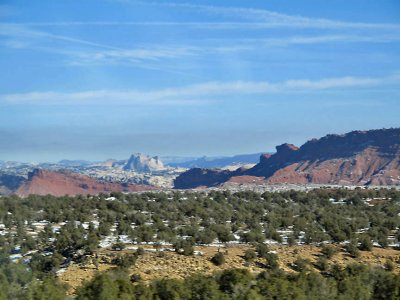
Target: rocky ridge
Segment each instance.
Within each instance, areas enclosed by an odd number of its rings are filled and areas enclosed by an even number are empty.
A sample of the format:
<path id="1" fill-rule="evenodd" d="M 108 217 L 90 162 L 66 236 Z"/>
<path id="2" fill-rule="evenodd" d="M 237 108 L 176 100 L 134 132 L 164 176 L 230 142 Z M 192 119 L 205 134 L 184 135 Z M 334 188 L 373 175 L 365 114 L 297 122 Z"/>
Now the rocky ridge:
<path id="1" fill-rule="evenodd" d="M 291 144 L 283 144 L 276 147 L 276 153 L 272 155 L 261 155 L 259 163 L 252 168 L 247 170 L 239 169 L 232 172 L 215 169 L 193 169 L 180 175 L 175 181 L 175 188 L 195 188 L 201 186 L 217 186 L 228 181 L 235 182 L 234 177 L 241 176 L 254 176 L 264 178 L 266 183 L 275 184 L 291 183 L 302 184 L 314 183 L 319 184 L 364 185 L 400 185 L 400 128 L 395 129 L 387 129 L 364 131 L 355 131 L 342 135 L 328 135 L 319 139 L 313 139 L 307 142 L 299 148 Z M 251 182 L 255 179 L 251 177 Z"/>

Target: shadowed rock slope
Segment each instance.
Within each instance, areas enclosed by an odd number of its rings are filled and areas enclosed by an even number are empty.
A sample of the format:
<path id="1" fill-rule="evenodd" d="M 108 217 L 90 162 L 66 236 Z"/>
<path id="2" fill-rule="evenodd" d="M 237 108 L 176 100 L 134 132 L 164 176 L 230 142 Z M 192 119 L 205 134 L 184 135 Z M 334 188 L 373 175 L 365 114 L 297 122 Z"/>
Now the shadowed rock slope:
<path id="1" fill-rule="evenodd" d="M 228 181 L 232 182 L 236 176 L 241 176 L 242 180 L 246 176 L 253 176 L 265 178 L 265 183 L 277 184 L 284 183 L 292 183 L 305 184 L 309 183 L 324 184 L 365 185 L 400 185 L 400 128 L 387 129 L 364 131 L 355 131 L 342 135 L 328 135 L 320 139 L 314 139 L 307 142 L 299 148 L 291 144 L 284 144 L 276 147 L 276 153 L 272 155 L 261 155 L 259 164 L 248 170 L 237 170 L 233 172 L 223 172 L 216 169 L 190 170 L 180 175 L 175 182 L 175 188 L 195 188 L 199 186 L 216 186 Z"/>
<path id="2" fill-rule="evenodd" d="M 10 194 L 17 189 L 24 182 L 25 178 L 21 176 L 6 174 L 0 174 L 0 195 L 6 195 Z"/>

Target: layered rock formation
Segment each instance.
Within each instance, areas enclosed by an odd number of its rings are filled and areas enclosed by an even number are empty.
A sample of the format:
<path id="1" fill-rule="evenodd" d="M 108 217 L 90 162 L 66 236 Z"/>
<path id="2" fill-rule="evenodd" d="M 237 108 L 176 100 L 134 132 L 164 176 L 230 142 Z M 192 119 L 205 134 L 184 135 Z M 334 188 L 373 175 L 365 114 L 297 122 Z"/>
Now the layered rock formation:
<path id="1" fill-rule="evenodd" d="M 198 186 L 216 186 L 238 176 L 255 176 L 264 178 L 266 183 L 276 184 L 281 183 L 294 183 L 305 184 L 309 183 L 324 184 L 365 185 L 400 185 L 400 129 L 381 129 L 383 130 L 359 131 L 354 131 L 344 135 L 328 135 L 322 138 L 309 141 L 299 148 L 291 144 L 284 144 L 276 147 L 277 152 L 272 155 L 262 155 L 258 164 L 249 170 L 238 170 L 230 173 L 224 172 L 222 177 L 220 170 L 197 170 L 194 177 L 192 170 L 184 173 L 175 180 L 175 188 L 194 188 Z"/>
<path id="2" fill-rule="evenodd" d="M 29 174 L 28 180 L 22 183 L 15 192 L 18 195 L 24 197 L 32 194 L 41 195 L 45 195 L 49 194 L 54 196 L 75 195 L 84 194 L 82 195 L 90 194 L 94 195 L 99 193 L 122 192 L 131 192 L 152 190 L 153 187 L 146 185 L 124 184 L 100 181 L 90 177 L 79 174 L 68 172 L 59 172 L 37 169 Z"/>
<path id="3" fill-rule="evenodd" d="M 159 158 L 158 156 L 152 157 L 139 153 L 138 153 L 131 155 L 131 156 L 127 163 L 123 168 L 125 170 L 131 170 L 136 171 L 142 173 L 147 173 L 151 172 L 164 170 L 165 168 L 162 162 Z"/>

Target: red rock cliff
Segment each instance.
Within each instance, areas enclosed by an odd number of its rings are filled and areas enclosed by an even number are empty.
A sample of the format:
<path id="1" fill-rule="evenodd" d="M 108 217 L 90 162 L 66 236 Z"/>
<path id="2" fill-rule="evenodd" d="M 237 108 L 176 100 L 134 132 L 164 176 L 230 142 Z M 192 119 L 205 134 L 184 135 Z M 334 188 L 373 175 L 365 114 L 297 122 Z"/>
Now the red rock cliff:
<path id="1" fill-rule="evenodd" d="M 363 131 L 355 131 L 342 135 L 328 135 L 320 139 L 310 140 L 299 148 L 291 144 L 284 144 L 276 147 L 276 153 L 270 156 L 266 155 L 261 156 L 259 164 L 248 170 L 239 170 L 219 176 L 217 171 L 197 171 L 196 181 L 192 181 L 190 173 L 184 173 L 178 177 L 175 183 L 178 188 L 182 186 L 191 188 L 201 185 L 215 186 L 225 182 L 236 176 L 255 176 L 265 178 L 267 183 L 299 183 L 304 184 L 308 183 L 329 184 L 360 185 L 400 185 L 400 128 Z"/>

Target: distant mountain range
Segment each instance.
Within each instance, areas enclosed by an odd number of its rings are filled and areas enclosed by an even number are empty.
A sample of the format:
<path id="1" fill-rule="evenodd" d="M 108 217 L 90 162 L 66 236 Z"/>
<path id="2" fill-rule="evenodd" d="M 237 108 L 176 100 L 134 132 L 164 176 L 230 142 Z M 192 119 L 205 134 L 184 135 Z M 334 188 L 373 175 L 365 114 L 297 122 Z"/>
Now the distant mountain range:
<path id="1" fill-rule="evenodd" d="M 272 155 L 267 154 L 261 155 L 259 163 L 250 169 L 239 169 L 235 171 L 194 168 L 178 176 L 175 181 L 175 187 L 184 189 L 205 186 L 216 186 L 228 183 L 242 183 L 258 181 L 268 184 L 290 183 L 305 184 L 309 183 L 349 185 L 400 185 L 400 128 L 387 129 L 364 131 L 355 131 L 342 135 L 328 135 L 320 139 L 310 140 L 299 148 L 291 144 L 284 144 L 276 147 L 277 152 Z"/>
<path id="2" fill-rule="evenodd" d="M 81 166 L 88 166 L 93 164 L 93 162 L 85 160 L 62 160 L 58 162 L 59 165 L 66 166 L 74 167 Z"/>
<path id="3" fill-rule="evenodd" d="M 60 160 L 57 164 L 61 166 L 70 167 L 104 166 L 113 167 L 121 166 L 126 170 L 135 170 L 139 172 L 149 172 L 162 170 L 166 167 L 179 168 L 223 168 L 229 166 L 251 164 L 256 164 L 259 160 L 259 158 L 262 153 L 244 154 L 232 156 L 198 157 L 165 156 L 154 156 L 152 157 L 148 155 L 140 153 L 136 153 L 126 160 L 121 160 L 111 159 L 99 162 L 95 162 L 84 160 Z M 2 162 L 0 160 L 0 167 Z"/>
<path id="4" fill-rule="evenodd" d="M 174 178 L 184 171 L 185 166 L 201 166 L 224 167 L 231 164 L 245 164 L 254 160 L 255 155 L 244 155 L 233 157 L 227 157 L 192 159 L 176 157 L 167 159 L 171 165 L 164 165 L 161 159 L 156 156 L 152 157 L 141 153 L 134 153 L 126 160 L 109 159 L 105 161 L 96 162 L 84 160 L 62 160 L 56 163 L 43 163 L 37 164 L 6 161 L 0 161 L 0 195 L 8 195 L 14 193 L 24 197 L 30 194 L 74 195 L 79 194 L 94 194 L 102 192 L 119 191 L 125 192 L 152 189 L 156 187 L 172 187 Z"/>
<path id="5" fill-rule="evenodd" d="M 327 184 L 350 185 L 400 185 L 400 128 L 363 131 L 355 131 L 342 135 L 328 135 L 319 139 L 312 139 L 300 147 L 290 144 L 277 145 L 275 154 L 248 154 L 229 157 L 199 158 L 186 160 L 179 157 L 169 157 L 165 165 L 160 158 L 137 153 L 132 155 L 128 160 L 109 160 L 102 162 L 91 162 L 83 160 L 64 160 L 57 163 L 34 164 L 4 161 L 0 161 L 0 196 L 15 193 L 21 196 L 32 194 L 72 195 L 105 193 L 114 191 L 127 192 L 152 190 L 156 187 L 172 187 L 173 180 L 175 188 L 184 189 L 203 187 L 219 187 L 228 188 L 233 185 L 254 184 Z M 184 168 L 190 168 L 187 172 Z"/>
<path id="6" fill-rule="evenodd" d="M 213 157 L 206 157 L 206 156 L 185 161 L 170 162 L 166 164 L 172 167 L 193 168 L 223 168 L 227 166 L 233 165 L 250 164 L 256 164 L 259 160 L 261 153 L 257 153 L 253 154 L 247 154 L 231 156 Z"/>
<path id="7" fill-rule="evenodd" d="M 134 153 L 127 159 L 120 160 L 114 159 L 109 159 L 104 161 L 72 160 L 65 159 L 54 163 L 44 162 L 46 163 L 31 163 L 12 161 L 6 161 L 0 160 L 0 170 L 3 168 L 13 167 L 40 168 L 60 169 L 65 168 L 80 168 L 99 167 L 122 168 L 126 170 L 131 170 L 144 173 L 162 170 L 167 167 L 178 168 L 193 168 L 197 167 L 204 168 L 222 168 L 233 165 L 256 164 L 258 161 L 261 153 L 236 155 L 235 156 L 197 157 L 165 156 L 151 156 L 140 153 Z"/>

